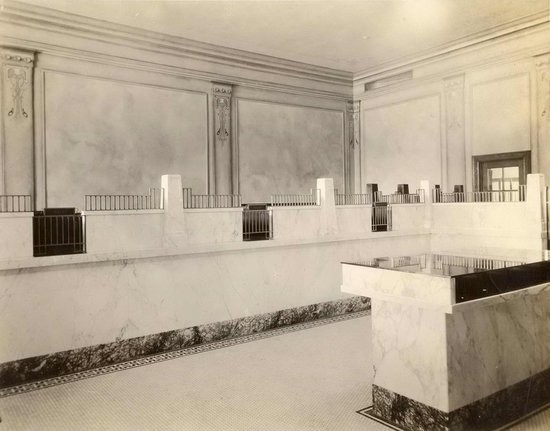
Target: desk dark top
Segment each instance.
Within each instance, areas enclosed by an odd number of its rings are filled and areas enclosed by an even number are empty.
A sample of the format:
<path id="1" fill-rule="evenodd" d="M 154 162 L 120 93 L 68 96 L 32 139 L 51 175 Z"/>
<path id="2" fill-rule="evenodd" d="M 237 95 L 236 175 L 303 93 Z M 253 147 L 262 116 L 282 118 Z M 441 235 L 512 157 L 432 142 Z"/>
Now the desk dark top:
<path id="1" fill-rule="evenodd" d="M 427 254 L 407 256 L 373 258 L 358 262 L 348 262 L 350 264 L 394 271 L 423 274 L 439 277 L 447 277 L 455 280 L 455 302 L 458 303 L 505 293 L 545 283 L 550 281 L 550 261 L 541 254 L 539 258 L 531 256 L 522 260 L 485 257 L 476 257 L 445 254 Z"/>

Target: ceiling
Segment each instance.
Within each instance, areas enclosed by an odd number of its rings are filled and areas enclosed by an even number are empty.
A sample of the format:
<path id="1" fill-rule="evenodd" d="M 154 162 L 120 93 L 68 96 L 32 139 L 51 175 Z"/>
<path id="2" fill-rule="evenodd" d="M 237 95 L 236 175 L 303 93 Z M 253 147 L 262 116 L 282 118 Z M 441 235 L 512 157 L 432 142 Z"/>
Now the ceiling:
<path id="1" fill-rule="evenodd" d="M 357 73 L 376 69 L 384 65 L 443 49 L 453 44 L 482 39 L 489 34 L 523 26 L 535 18 L 548 20 L 549 0 L 283 0 L 227 1 L 151 0 L 24 0 L 25 2 L 85 16 L 219 45 Z"/>

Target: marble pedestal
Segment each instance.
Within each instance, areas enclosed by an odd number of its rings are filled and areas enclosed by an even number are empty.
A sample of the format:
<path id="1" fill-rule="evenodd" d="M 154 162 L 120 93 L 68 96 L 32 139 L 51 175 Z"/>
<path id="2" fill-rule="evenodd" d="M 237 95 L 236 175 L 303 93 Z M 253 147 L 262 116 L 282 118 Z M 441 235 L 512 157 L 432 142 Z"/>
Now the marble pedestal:
<path id="1" fill-rule="evenodd" d="M 343 264 L 343 291 L 370 297 L 372 309 L 372 335 L 374 372 L 372 414 L 400 428 L 410 430 L 448 430 L 497 429 L 550 403 L 550 262 L 508 262 L 501 260 L 435 255 L 378 259 L 357 264 Z"/>

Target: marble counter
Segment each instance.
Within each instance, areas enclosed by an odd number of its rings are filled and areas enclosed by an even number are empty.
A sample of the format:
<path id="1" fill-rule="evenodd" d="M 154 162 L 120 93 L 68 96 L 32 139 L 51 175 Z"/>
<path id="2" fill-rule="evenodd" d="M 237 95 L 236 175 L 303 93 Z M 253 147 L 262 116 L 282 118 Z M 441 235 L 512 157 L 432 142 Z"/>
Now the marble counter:
<path id="1" fill-rule="evenodd" d="M 538 252 L 527 252 L 510 258 L 502 258 L 447 254 L 423 254 L 411 256 L 385 257 L 343 264 L 343 280 L 342 291 L 370 297 L 372 306 L 373 361 L 375 370 L 372 414 L 400 428 L 410 430 L 439 429 L 461 430 L 478 429 L 496 429 L 550 403 L 550 287 L 550 262 Z"/>

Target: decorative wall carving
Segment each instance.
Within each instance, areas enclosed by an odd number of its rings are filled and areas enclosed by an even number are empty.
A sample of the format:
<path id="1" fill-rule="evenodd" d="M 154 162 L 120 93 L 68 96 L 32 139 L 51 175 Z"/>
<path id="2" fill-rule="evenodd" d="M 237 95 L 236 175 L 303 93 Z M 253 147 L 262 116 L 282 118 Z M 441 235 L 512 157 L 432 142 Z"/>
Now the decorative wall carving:
<path id="1" fill-rule="evenodd" d="M 7 78 L 11 86 L 12 107 L 7 114 L 10 118 L 12 115 L 15 119 L 21 116 L 28 118 L 28 114 L 23 105 L 23 94 L 28 84 L 26 71 L 24 69 L 12 67 L 7 67 Z"/>
<path id="2" fill-rule="evenodd" d="M 214 164 L 215 193 L 232 193 L 232 186 L 231 129 L 232 131 L 231 123 L 232 119 L 231 106 L 232 85 L 220 83 L 213 83 L 214 129 Z"/>
<path id="3" fill-rule="evenodd" d="M 0 51 L 0 60 L 3 66 L 3 78 L 7 94 L 3 97 L 10 97 L 11 101 L 7 106 L 8 100 L 4 101 L 6 109 L 6 115 L 15 119 L 23 117 L 28 119 L 30 108 L 24 106 L 24 94 L 31 85 L 32 77 L 32 69 L 34 62 L 34 53 L 29 53 L 25 51 L 7 50 Z"/>
<path id="4" fill-rule="evenodd" d="M 346 148 L 347 160 L 347 167 L 346 172 L 347 180 L 346 182 L 347 188 L 346 192 L 360 193 L 361 187 L 361 138 L 360 115 L 360 102 L 348 101 L 347 104 L 346 113 L 348 128 L 348 148 Z"/>
<path id="5" fill-rule="evenodd" d="M 230 141 L 231 129 L 231 100 L 232 86 L 229 85 L 215 84 L 213 89 L 215 113 L 215 137 L 217 145 L 224 145 Z"/>
<path id="6" fill-rule="evenodd" d="M 33 150 L 33 123 L 32 119 L 33 99 L 33 79 L 34 53 L 13 48 L 0 48 L 0 60 L 1 80 L 0 85 L 1 107 L 0 128 L 3 138 L 0 142 L 0 193 L 25 194 L 32 194 L 34 189 Z"/>

